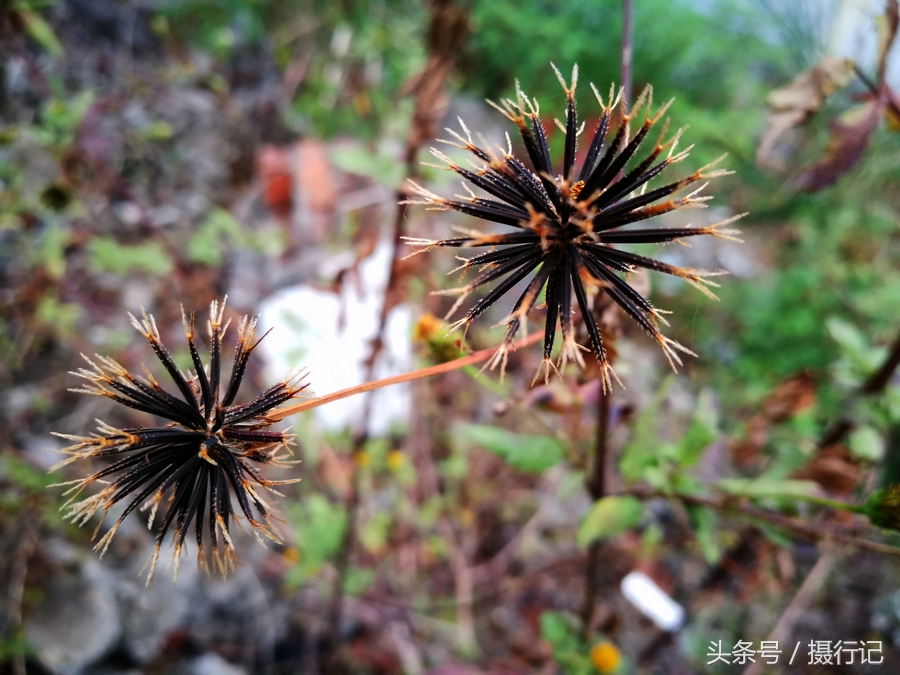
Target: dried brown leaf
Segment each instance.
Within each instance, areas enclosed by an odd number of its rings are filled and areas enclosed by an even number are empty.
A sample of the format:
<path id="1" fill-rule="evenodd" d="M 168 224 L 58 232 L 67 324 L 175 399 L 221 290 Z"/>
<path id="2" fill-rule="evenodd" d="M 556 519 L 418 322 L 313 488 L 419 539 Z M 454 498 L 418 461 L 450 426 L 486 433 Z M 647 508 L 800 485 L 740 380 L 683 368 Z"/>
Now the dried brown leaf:
<path id="1" fill-rule="evenodd" d="M 757 163 L 761 168 L 784 169 L 784 162 L 778 147 L 790 130 L 804 123 L 820 109 L 827 97 L 848 84 L 853 74 L 854 61 L 833 56 L 825 56 L 816 65 L 800 74 L 786 85 L 772 91 L 766 99 L 770 110 L 757 152 Z"/>
<path id="2" fill-rule="evenodd" d="M 800 480 L 811 480 L 822 486 L 827 492 L 838 495 L 846 495 L 852 492 L 860 479 L 862 472 L 858 461 L 854 459 L 847 448 L 839 444 L 835 444 L 824 448 L 820 451 L 802 467 L 792 474 L 792 478 Z"/>
<path id="3" fill-rule="evenodd" d="M 758 458 L 769 437 L 769 429 L 771 425 L 785 421 L 813 405 L 816 399 L 814 379 L 808 372 L 800 372 L 778 385 L 763 401 L 759 411 L 746 422 L 743 439 L 732 446 L 732 456 L 738 466 L 747 466 Z"/>
<path id="4" fill-rule="evenodd" d="M 835 120 L 832 124 L 831 138 L 821 159 L 800 174 L 796 182 L 797 188 L 810 192 L 816 192 L 835 183 L 839 177 L 851 169 L 859 162 L 871 136 L 881 117 L 884 106 L 881 101 L 874 101 L 851 111 L 842 120 Z"/>

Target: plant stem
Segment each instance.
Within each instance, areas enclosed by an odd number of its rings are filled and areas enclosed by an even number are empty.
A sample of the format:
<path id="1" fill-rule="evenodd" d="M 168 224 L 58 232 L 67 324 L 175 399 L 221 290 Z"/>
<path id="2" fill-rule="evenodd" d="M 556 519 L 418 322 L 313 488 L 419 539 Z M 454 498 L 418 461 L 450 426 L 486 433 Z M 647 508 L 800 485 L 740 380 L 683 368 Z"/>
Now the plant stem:
<path id="1" fill-rule="evenodd" d="M 627 109 L 630 104 L 632 96 L 632 78 L 631 74 L 632 66 L 632 0 L 622 0 L 622 26 L 621 47 L 620 70 L 620 85 L 622 88 L 625 107 Z"/>
<path id="2" fill-rule="evenodd" d="M 887 356 L 878 369 L 871 374 L 860 387 L 856 394 L 847 404 L 852 404 L 853 398 L 874 396 L 880 393 L 886 388 L 900 364 L 900 334 L 898 334 Z M 842 441 L 854 428 L 856 422 L 848 416 L 843 416 L 838 419 L 828 428 L 819 441 L 819 448 L 824 448 Z M 852 406 L 846 405 L 842 408 L 846 410 Z"/>
<path id="3" fill-rule="evenodd" d="M 601 381 L 598 392 L 597 411 L 597 421 L 595 439 L 595 452 L 587 485 L 588 490 L 595 501 L 606 495 L 606 486 L 608 439 L 610 402 L 612 391 L 604 391 Z"/>
<path id="4" fill-rule="evenodd" d="M 814 523 L 757 508 L 741 502 L 733 494 L 717 498 L 640 489 L 632 489 L 621 493 L 642 500 L 657 498 L 676 499 L 685 504 L 700 506 L 712 509 L 724 515 L 737 515 L 753 521 L 759 521 L 791 532 L 800 537 L 815 540 L 829 540 L 896 556 L 900 556 L 900 548 L 854 536 L 848 532 L 860 532 L 858 527 L 843 526 L 837 523 Z M 867 527 L 865 531 L 873 531 L 872 527 Z"/>
<path id="5" fill-rule="evenodd" d="M 446 98 L 443 93 L 446 82 L 452 72 L 468 32 L 468 9 L 452 0 L 431 0 L 427 38 L 427 59 L 423 68 L 413 79 L 406 93 L 412 93 L 414 98 L 413 114 L 405 145 L 404 160 L 406 179 L 413 178 L 417 173 L 417 158 L 421 145 L 434 137 L 436 128 L 446 106 Z M 401 185 L 397 191 L 397 202 L 392 235 L 392 254 L 389 276 L 382 301 L 377 330 L 370 343 L 370 353 L 365 362 L 365 380 L 371 379 L 379 356 L 384 348 L 384 333 L 389 315 L 405 295 L 406 274 L 402 268 L 400 255 L 406 230 L 408 207 L 404 202 L 407 196 L 405 188 Z M 341 546 L 342 556 L 338 561 L 338 585 L 342 583 L 355 537 L 356 511 L 359 507 L 359 493 L 355 489 L 348 507 L 348 524 Z M 341 585 L 336 587 L 332 605 L 332 648 L 337 651 L 343 592 Z M 356 451 L 361 448 L 366 439 L 372 410 L 372 398 L 366 397 L 356 433 Z M 359 467 L 354 466 L 351 481 L 358 487 Z M 379 387 L 371 387 L 327 399 L 333 400 Z M 381 387 L 393 382 L 383 381 Z M 328 658 L 338 658 L 333 654 Z"/>
<path id="6" fill-rule="evenodd" d="M 794 494 L 787 495 L 783 494 L 773 493 L 771 497 L 781 498 L 791 500 L 801 501 L 826 507 L 858 514 L 863 514 L 864 510 L 861 506 L 855 505 L 840 501 L 814 495 Z M 765 496 L 754 494 L 754 496 Z"/>
<path id="7" fill-rule="evenodd" d="M 347 505 L 347 519 L 344 533 L 335 563 L 335 577 L 328 617 L 328 651 L 324 657 L 330 670 L 339 666 L 340 628 L 344 595 L 344 585 L 352 551 L 355 544 L 359 501 L 360 471 L 355 463 L 351 476 L 351 489 Z M 488 359 L 496 353 L 497 348 L 487 348 L 453 361 L 355 386 L 280 409 L 272 415 L 274 421 L 338 400 L 391 385 L 425 378 L 463 368 Z M 538 342 L 543 336 L 543 331 L 535 331 L 517 344 L 514 348 L 523 347 Z M 354 443 L 359 450 L 365 440 L 365 433 L 358 433 Z"/>
<path id="8" fill-rule="evenodd" d="M 601 499 L 606 495 L 609 418 L 611 391 L 606 391 L 602 378 L 598 386 L 597 414 L 594 454 L 589 469 L 589 475 L 586 481 L 586 489 L 594 501 Z M 584 594 L 581 608 L 582 630 L 582 639 L 587 639 L 591 628 L 599 582 L 597 573 L 600 561 L 603 543 L 599 539 L 590 545 L 586 562 Z M 623 94 L 623 110 L 627 110 L 631 100 L 632 80 L 631 76 L 632 54 L 632 0 L 622 0 L 622 27 L 620 61 L 620 84 Z"/>
<path id="9" fill-rule="evenodd" d="M 602 380 L 598 386 L 597 418 L 594 453 L 589 469 L 589 475 L 586 481 L 586 488 L 593 501 L 597 501 L 606 495 L 606 470 L 607 460 L 609 415 L 611 391 L 605 391 Z M 593 619 L 599 579 L 597 573 L 602 551 L 602 541 L 596 540 L 589 546 L 585 572 L 585 589 L 581 608 L 582 628 L 582 638 L 587 639 Z"/>
<path id="10" fill-rule="evenodd" d="M 351 485 L 346 507 L 347 516 L 343 536 L 335 561 L 335 573 L 328 615 L 328 645 L 329 649 L 325 657 L 329 673 L 339 666 L 339 653 L 337 647 L 340 643 L 341 633 L 341 623 L 344 594 L 344 588 L 351 554 L 355 545 L 356 537 L 360 482 L 360 469 L 355 465 L 350 477 Z"/>
<path id="11" fill-rule="evenodd" d="M 839 553 L 829 548 L 823 548 L 817 561 L 805 578 L 792 599 L 785 608 L 777 622 L 768 636 L 768 641 L 783 642 L 788 640 L 796 623 L 811 604 L 816 594 L 826 580 L 834 565 L 839 559 Z M 752 663 L 744 670 L 742 675 L 761 675 L 765 670 L 765 662 L 761 660 Z"/>
<path id="12" fill-rule="evenodd" d="M 485 361 L 497 352 L 497 348 L 491 347 L 448 362 L 347 388 L 327 395 L 310 399 L 275 411 L 269 416 L 272 421 L 282 420 L 291 415 L 297 414 L 326 404 L 362 393 L 379 389 L 388 386 L 417 380 L 453 371 L 469 365 Z M 545 333 L 541 330 L 531 333 L 514 346 L 514 350 L 537 343 Z"/>

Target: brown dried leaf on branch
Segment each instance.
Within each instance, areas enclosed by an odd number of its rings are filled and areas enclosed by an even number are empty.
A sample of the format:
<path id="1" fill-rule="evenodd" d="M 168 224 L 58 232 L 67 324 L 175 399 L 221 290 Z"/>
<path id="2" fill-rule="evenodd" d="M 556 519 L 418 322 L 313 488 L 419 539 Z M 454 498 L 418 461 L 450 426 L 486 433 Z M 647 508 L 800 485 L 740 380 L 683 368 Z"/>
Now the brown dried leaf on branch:
<path id="1" fill-rule="evenodd" d="M 831 124 L 831 136 L 822 157 L 815 163 L 803 171 L 795 182 L 799 189 L 810 192 L 815 192 L 835 183 L 842 175 L 854 167 L 860 160 L 872 134 L 876 128 L 881 117 L 883 106 L 874 101 L 852 109 Z"/>
<path id="2" fill-rule="evenodd" d="M 777 386 L 763 401 L 758 412 L 747 421 L 743 439 L 732 445 L 732 456 L 737 466 L 746 467 L 758 458 L 768 440 L 770 427 L 787 420 L 812 406 L 816 401 L 815 381 L 809 372 L 799 372 Z"/>
<path id="3" fill-rule="evenodd" d="M 884 15 L 877 19 L 878 45 L 876 73 L 876 81 L 872 82 L 856 68 L 857 74 L 870 91 L 863 97 L 867 102 L 863 105 L 848 111 L 831 125 L 832 134 L 822 158 L 802 173 L 797 180 L 797 187 L 805 191 L 816 192 L 835 183 L 839 177 L 850 170 L 859 162 L 880 119 L 884 116 L 890 129 L 900 120 L 900 108 L 895 94 L 887 85 L 885 79 L 888 53 L 896 37 L 900 15 L 897 0 L 889 0 Z"/>
<path id="4" fill-rule="evenodd" d="M 817 483 L 826 491 L 835 495 L 850 495 L 856 487 L 862 475 L 862 469 L 859 460 L 855 459 L 847 448 L 841 444 L 833 444 L 822 449 L 804 465 L 790 476 L 791 478 L 801 480 L 811 480 Z"/>
<path id="5" fill-rule="evenodd" d="M 831 123 L 831 136 L 821 158 L 802 171 L 794 183 L 797 188 L 809 192 L 816 192 L 833 184 L 859 162 L 880 119 L 884 116 L 889 129 L 900 130 L 900 100 L 885 82 L 887 56 L 896 37 L 900 18 L 897 0 L 888 0 L 884 15 L 876 19 L 878 42 L 876 61 L 876 77 L 873 82 L 850 60 L 827 55 L 811 69 L 799 75 L 789 84 L 772 92 L 767 100 L 770 107 L 770 114 L 757 151 L 757 164 L 762 168 L 781 170 L 786 169 L 785 142 L 790 131 L 809 120 L 821 107 L 828 96 L 848 84 L 854 72 L 869 91 L 859 97 L 863 104 L 849 110 Z"/>
<path id="6" fill-rule="evenodd" d="M 417 148 L 434 137 L 437 132 L 437 125 L 443 115 L 448 100 L 444 88 L 447 79 L 453 70 L 469 31 L 469 18 L 467 9 L 448 0 L 433 0 L 431 18 L 428 31 L 428 55 L 426 63 L 420 72 L 414 75 L 404 84 L 402 93 L 413 96 L 415 100 L 414 112 L 410 131 L 407 141 L 407 148 Z"/>
<path id="7" fill-rule="evenodd" d="M 790 83 L 771 92 L 766 101 L 770 110 L 757 152 L 757 165 L 764 169 L 779 170 L 785 169 L 786 160 L 782 146 L 791 130 L 807 122 L 821 107 L 830 95 L 849 84 L 853 73 L 853 61 L 833 56 L 825 56 L 811 68 L 798 75 Z"/>

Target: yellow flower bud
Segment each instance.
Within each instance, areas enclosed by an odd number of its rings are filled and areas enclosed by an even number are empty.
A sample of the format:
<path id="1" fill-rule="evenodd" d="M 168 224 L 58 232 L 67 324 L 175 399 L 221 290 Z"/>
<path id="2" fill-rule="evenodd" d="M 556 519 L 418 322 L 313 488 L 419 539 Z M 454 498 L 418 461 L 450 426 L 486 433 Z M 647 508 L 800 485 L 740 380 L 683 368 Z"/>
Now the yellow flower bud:
<path id="1" fill-rule="evenodd" d="M 386 460 L 386 464 L 389 469 L 393 471 L 399 470 L 403 465 L 405 460 L 402 451 L 393 448 L 387 455 Z"/>
<path id="2" fill-rule="evenodd" d="M 618 667 L 621 659 L 619 651 L 616 646 L 608 642 L 598 642 L 590 649 L 590 661 L 599 673 L 613 673 Z"/>

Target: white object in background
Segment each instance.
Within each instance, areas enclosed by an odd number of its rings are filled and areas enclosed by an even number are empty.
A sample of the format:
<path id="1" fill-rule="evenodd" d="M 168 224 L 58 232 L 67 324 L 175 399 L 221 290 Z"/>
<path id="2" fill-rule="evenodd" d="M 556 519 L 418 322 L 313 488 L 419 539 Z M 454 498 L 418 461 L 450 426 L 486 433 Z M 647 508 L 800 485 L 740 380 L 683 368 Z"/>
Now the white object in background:
<path id="1" fill-rule="evenodd" d="M 304 285 L 285 288 L 267 299 L 261 304 L 260 320 L 261 332 L 273 329 L 259 347 L 265 352 L 269 380 L 276 380 L 297 364 L 308 370 L 309 391 L 322 395 L 364 383 L 364 362 L 371 349 L 370 342 L 376 332 L 389 272 L 392 249 L 390 242 L 379 242 L 374 252 L 359 265 L 360 282 L 348 277 L 339 295 Z M 312 410 L 316 419 L 324 428 L 337 431 L 354 427 L 360 422 L 365 395 L 373 396 L 368 432 L 375 436 L 387 434 L 393 424 L 407 424 L 410 406 L 409 384 L 393 386 L 330 403 Z M 374 369 L 373 379 L 378 379 L 406 372 L 411 364 L 411 314 L 408 306 L 398 305 L 390 313 L 383 336 L 384 347 Z M 343 314 L 343 326 L 338 324 Z"/>
<path id="2" fill-rule="evenodd" d="M 658 628 L 668 631 L 673 631 L 679 628 L 684 620 L 685 612 L 682 606 L 677 603 L 667 594 L 647 575 L 638 571 L 632 571 L 624 577 L 621 583 L 621 590 L 624 596 L 654 623 Z"/>

